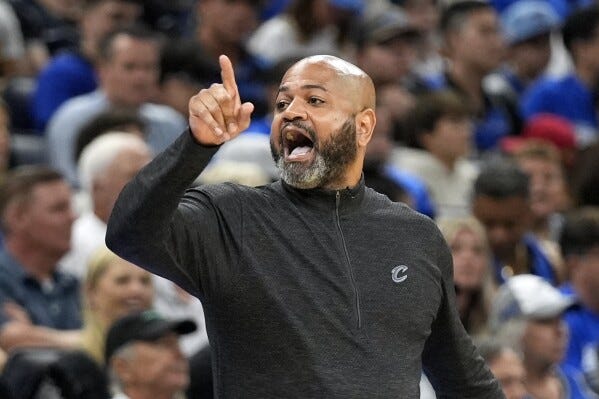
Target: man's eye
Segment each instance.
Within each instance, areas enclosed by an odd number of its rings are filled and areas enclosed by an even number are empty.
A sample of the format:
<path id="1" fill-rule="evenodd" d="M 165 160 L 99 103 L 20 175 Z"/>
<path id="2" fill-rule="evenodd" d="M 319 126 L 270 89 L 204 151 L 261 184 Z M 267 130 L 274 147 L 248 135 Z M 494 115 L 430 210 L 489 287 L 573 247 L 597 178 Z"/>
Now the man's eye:
<path id="1" fill-rule="evenodd" d="M 324 103 L 325 102 L 321 99 L 316 97 L 310 97 L 309 99 L 309 103 L 313 105 L 319 105 Z"/>
<path id="2" fill-rule="evenodd" d="M 279 110 L 283 110 L 287 107 L 288 103 L 289 102 L 283 101 L 278 101 L 276 104 L 276 109 Z"/>

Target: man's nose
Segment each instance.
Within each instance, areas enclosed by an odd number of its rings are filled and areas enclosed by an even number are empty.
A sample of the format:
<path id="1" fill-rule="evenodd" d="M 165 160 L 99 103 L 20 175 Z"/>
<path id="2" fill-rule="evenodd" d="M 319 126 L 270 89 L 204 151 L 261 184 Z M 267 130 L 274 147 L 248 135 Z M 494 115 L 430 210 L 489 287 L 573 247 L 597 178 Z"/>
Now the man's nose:
<path id="1" fill-rule="evenodd" d="M 305 109 L 299 100 L 294 99 L 286 108 L 283 113 L 283 119 L 287 121 L 298 120 L 303 120 L 307 118 L 307 114 Z"/>

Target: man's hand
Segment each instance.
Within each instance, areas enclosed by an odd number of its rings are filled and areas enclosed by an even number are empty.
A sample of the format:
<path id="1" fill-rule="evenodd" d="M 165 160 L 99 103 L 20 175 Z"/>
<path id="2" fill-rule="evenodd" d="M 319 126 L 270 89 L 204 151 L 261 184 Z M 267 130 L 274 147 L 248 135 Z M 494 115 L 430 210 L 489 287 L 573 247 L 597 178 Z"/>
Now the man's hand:
<path id="1" fill-rule="evenodd" d="M 189 122 L 192 133 L 197 142 L 203 145 L 219 145 L 235 137 L 249 126 L 251 114 L 254 108 L 253 104 L 248 102 L 241 104 L 232 64 L 227 56 L 221 55 L 219 59 L 221 70 L 222 84 L 213 84 L 207 89 L 203 89 L 189 100 Z"/>

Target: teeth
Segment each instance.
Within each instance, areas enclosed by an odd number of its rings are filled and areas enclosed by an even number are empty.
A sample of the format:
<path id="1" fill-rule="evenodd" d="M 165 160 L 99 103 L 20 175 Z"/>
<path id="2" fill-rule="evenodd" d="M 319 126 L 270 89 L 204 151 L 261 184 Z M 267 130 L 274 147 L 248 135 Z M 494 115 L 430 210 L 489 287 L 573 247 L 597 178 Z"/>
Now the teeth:
<path id="1" fill-rule="evenodd" d="M 294 136 L 292 132 L 287 132 L 286 139 L 289 140 L 293 140 L 294 138 Z"/>

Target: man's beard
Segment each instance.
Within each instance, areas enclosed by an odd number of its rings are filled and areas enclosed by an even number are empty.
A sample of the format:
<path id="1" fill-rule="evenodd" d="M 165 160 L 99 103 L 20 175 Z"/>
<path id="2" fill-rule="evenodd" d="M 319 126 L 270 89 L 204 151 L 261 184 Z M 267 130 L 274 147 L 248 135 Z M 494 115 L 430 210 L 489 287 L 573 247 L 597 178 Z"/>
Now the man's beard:
<path id="1" fill-rule="evenodd" d="M 355 160 L 357 155 L 356 128 L 354 118 L 349 117 L 340 129 L 335 132 L 325 141 L 318 141 L 315 131 L 298 121 L 291 121 L 290 124 L 305 131 L 310 137 L 313 143 L 315 155 L 313 162 L 307 165 L 300 162 L 286 162 L 284 156 L 284 146 L 281 132 L 278 133 L 279 151 L 274 146 L 273 138 L 271 136 L 271 154 L 281 173 L 281 179 L 291 186 L 302 189 L 309 189 L 326 186 L 342 178 L 350 164 Z"/>

